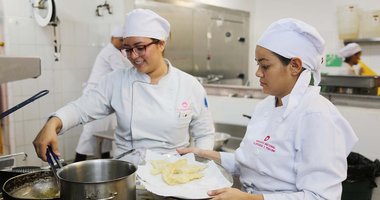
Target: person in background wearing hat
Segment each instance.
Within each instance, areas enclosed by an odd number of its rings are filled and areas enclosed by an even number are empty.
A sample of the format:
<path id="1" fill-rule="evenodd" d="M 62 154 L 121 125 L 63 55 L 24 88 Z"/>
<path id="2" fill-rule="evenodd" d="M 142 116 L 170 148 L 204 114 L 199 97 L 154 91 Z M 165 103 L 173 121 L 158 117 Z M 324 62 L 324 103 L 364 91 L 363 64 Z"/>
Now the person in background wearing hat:
<path id="1" fill-rule="evenodd" d="M 232 200 L 236 199 L 269 200 L 281 199 L 294 200 L 340 200 L 342 191 L 341 182 L 346 179 L 347 171 L 347 157 L 354 145 L 358 140 L 351 126 L 332 103 L 321 95 L 319 86 L 321 61 L 324 50 L 324 41 L 315 28 L 301 21 L 290 18 L 285 18 L 271 24 L 258 41 L 255 52 L 256 60 L 258 67 L 256 74 L 260 81 L 264 93 L 270 95 L 256 106 L 245 135 L 239 147 L 234 153 L 220 152 L 190 148 L 176 149 L 181 154 L 192 152 L 199 156 L 215 160 L 233 174 L 239 175 L 243 191 L 233 188 L 223 188 L 207 192 L 212 199 L 225 199 Z M 314 80 L 314 85 L 310 85 L 312 76 Z"/>
<path id="2" fill-rule="evenodd" d="M 343 65 L 341 69 L 339 71 L 339 75 L 350 75 L 352 76 L 357 75 L 361 75 L 363 69 L 357 64 L 359 63 L 362 52 L 362 50 L 359 44 L 355 43 L 350 43 L 346 45 L 346 46 L 339 50 L 339 55 L 343 57 L 344 59 Z"/>
<path id="3" fill-rule="evenodd" d="M 85 94 L 90 90 L 96 87 L 99 81 L 107 74 L 117 69 L 129 68 L 133 65 L 122 55 L 121 51 L 123 44 L 123 26 L 117 26 L 112 29 L 110 42 L 103 48 L 97 56 L 90 75 L 88 81 L 84 85 L 83 95 Z M 93 121 L 93 122 L 85 124 L 76 149 L 76 153 L 74 161 L 75 162 L 86 160 L 88 156 L 92 155 L 96 155 L 96 139 L 92 133 L 105 131 L 110 130 L 114 130 L 116 126 L 116 117 L 112 114 L 103 119 Z M 110 158 L 110 152 L 112 149 L 112 142 L 106 139 L 102 144 L 102 158 Z"/>
<path id="4" fill-rule="evenodd" d="M 123 46 L 129 60 L 132 64 L 132 68 L 114 71 L 108 74 L 100 82 L 97 87 L 60 109 L 50 118 L 36 137 L 33 142 L 37 155 L 46 162 L 46 151 L 47 145 L 51 145 L 53 151 L 59 156 L 57 134 L 61 134 L 78 124 L 82 124 L 116 113 L 117 125 L 115 132 L 115 140 L 116 148 L 114 152 L 115 157 L 120 157 L 130 152 L 138 152 L 128 160 L 136 164 L 140 161 L 138 157 L 143 158 L 144 148 L 161 153 L 174 153 L 177 148 L 190 146 L 190 139 L 194 139 L 194 145 L 199 148 L 212 150 L 214 143 L 214 127 L 207 101 L 206 92 L 200 83 L 192 76 L 174 67 L 163 55 L 170 32 L 170 25 L 168 21 L 149 9 L 135 9 L 126 15 L 124 27 L 124 37 Z"/>

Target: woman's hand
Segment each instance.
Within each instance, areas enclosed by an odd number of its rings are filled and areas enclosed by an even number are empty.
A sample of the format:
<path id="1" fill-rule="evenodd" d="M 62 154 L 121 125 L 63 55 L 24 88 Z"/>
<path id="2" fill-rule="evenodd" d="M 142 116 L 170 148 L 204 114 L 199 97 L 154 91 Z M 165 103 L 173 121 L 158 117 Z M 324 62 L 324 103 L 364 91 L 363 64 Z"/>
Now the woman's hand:
<path id="1" fill-rule="evenodd" d="M 220 157 L 220 153 L 216 151 L 200 149 L 195 147 L 191 147 L 187 148 L 184 148 L 176 149 L 178 153 L 182 155 L 182 154 L 193 153 L 196 155 L 200 157 L 209 159 L 214 160 L 214 162 L 218 163 L 220 164 L 221 162 Z"/>
<path id="2" fill-rule="evenodd" d="M 47 145 L 50 145 L 54 153 L 59 157 L 61 157 L 61 155 L 58 150 L 58 145 L 57 134 L 61 128 L 62 127 L 62 123 L 60 119 L 56 117 L 53 117 L 48 120 L 44 126 L 40 131 L 34 140 L 33 143 L 35 150 L 39 158 L 43 160 L 43 161 L 47 161 L 46 153 Z"/>
<path id="3" fill-rule="evenodd" d="M 261 195 L 255 195 L 246 193 L 239 190 L 235 188 L 221 188 L 223 189 L 212 190 L 208 192 L 208 194 L 211 198 L 213 200 L 264 200 L 263 196 Z"/>
<path id="4" fill-rule="evenodd" d="M 182 148 L 176 149 L 178 153 L 182 155 L 185 154 L 190 153 L 194 153 L 196 155 L 202 157 L 199 155 L 201 151 L 201 149 L 194 147 L 190 147 L 188 148 Z"/>

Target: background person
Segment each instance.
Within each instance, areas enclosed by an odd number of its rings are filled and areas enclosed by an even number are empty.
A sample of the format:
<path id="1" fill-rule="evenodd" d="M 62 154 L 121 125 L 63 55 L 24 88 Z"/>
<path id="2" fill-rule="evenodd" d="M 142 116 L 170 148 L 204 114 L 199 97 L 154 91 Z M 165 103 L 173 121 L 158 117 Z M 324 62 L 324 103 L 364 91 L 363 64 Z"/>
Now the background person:
<path id="1" fill-rule="evenodd" d="M 273 200 L 277 199 L 298 200 L 304 199 L 311 200 L 340 200 L 342 191 L 341 182 L 346 179 L 347 171 L 347 163 L 346 159 L 353 146 L 358 140 L 352 128 L 331 102 L 319 94 L 320 70 L 324 45 L 324 41 L 315 28 L 299 20 L 288 18 L 273 22 L 257 42 L 255 54 L 258 67 L 255 76 L 259 77 L 263 92 L 270 95 L 256 106 L 245 135 L 238 149 L 233 153 L 219 152 L 194 148 L 177 149 L 180 154 L 192 152 L 200 156 L 215 160 L 233 174 L 239 174 L 242 185 L 242 191 L 234 188 L 226 188 L 209 191 L 209 195 L 214 199 L 229 199 Z M 312 75 L 314 80 L 314 86 L 309 85 Z"/>
<path id="2" fill-rule="evenodd" d="M 350 75 L 352 76 L 357 75 L 361 75 L 363 71 L 363 69 L 357 64 L 359 63 L 362 52 L 362 50 L 359 44 L 355 43 L 349 43 L 341 49 L 339 51 L 339 55 L 343 57 L 344 59 L 343 65 L 339 71 L 339 75 Z"/>
<path id="3" fill-rule="evenodd" d="M 57 133 L 61 134 L 79 124 L 83 124 L 116 113 L 117 127 L 115 133 L 115 140 L 116 148 L 114 152 L 115 158 L 132 149 L 149 149 L 161 153 L 175 152 L 176 148 L 187 147 L 190 143 L 190 136 L 194 139 L 194 146 L 204 149 L 213 149 L 214 141 L 214 127 L 207 101 L 206 92 L 200 83 L 192 76 L 174 67 L 163 55 L 166 46 L 166 42 L 170 32 L 170 25 L 167 20 L 150 10 L 144 9 L 135 9 L 126 15 L 124 29 L 124 45 L 127 56 L 133 67 L 128 69 L 116 70 L 108 74 L 100 82 L 97 87 L 60 109 L 50 118 L 36 137 L 33 142 L 37 155 L 46 162 L 46 151 L 47 145 L 51 145 L 54 152 L 60 156 L 58 149 L 58 140 Z"/>
<path id="4" fill-rule="evenodd" d="M 111 33 L 110 43 L 105 46 L 99 53 L 97 56 L 90 75 L 88 80 L 85 84 L 83 94 L 87 94 L 89 90 L 94 89 L 102 78 L 107 74 L 117 69 L 122 69 L 132 67 L 132 64 L 122 55 L 121 51 L 123 44 L 123 26 L 115 26 Z M 82 161 L 87 159 L 87 156 L 96 155 L 96 139 L 93 135 L 93 133 L 98 132 L 113 130 L 116 128 L 116 117 L 113 113 L 105 118 L 93 121 L 84 125 L 78 144 L 76 148 L 76 153 L 75 157 L 74 162 Z M 112 149 L 112 142 L 108 140 L 104 140 L 101 147 L 102 151 L 101 158 L 110 158 L 110 152 Z"/>

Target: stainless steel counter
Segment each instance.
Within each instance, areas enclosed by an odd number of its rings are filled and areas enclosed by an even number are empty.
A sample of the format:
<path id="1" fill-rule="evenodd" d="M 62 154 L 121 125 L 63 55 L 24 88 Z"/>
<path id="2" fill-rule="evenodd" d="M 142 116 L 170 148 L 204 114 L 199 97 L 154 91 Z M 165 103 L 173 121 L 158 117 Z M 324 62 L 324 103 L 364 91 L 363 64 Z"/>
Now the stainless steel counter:
<path id="1" fill-rule="evenodd" d="M 375 108 L 379 109 L 380 107 L 380 96 L 366 95 L 343 94 L 331 93 L 320 93 L 324 96 L 331 101 L 334 105 L 349 106 L 356 107 L 371 108 Z"/>
<path id="2" fill-rule="evenodd" d="M 262 93 L 261 89 L 244 86 L 227 85 L 207 84 L 203 84 L 204 88 L 205 88 L 208 95 L 221 96 L 228 96 L 232 98 L 247 98 L 262 99 L 266 97 L 266 94 Z M 356 107 L 371 108 L 380 108 L 380 96 L 370 95 L 349 94 L 329 93 L 325 92 L 321 92 L 321 94 L 331 101 L 335 105 L 339 105 Z"/>

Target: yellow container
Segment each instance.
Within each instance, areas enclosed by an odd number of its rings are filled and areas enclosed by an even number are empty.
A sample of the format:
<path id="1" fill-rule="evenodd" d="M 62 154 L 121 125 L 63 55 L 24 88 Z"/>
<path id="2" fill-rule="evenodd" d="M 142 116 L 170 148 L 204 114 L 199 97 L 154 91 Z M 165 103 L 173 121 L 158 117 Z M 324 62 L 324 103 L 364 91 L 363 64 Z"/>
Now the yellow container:
<path id="1" fill-rule="evenodd" d="M 360 60 L 359 63 L 360 68 L 362 68 L 362 74 L 360 75 L 369 76 L 373 76 L 377 75 L 374 71 L 363 62 Z"/>

